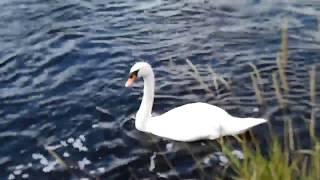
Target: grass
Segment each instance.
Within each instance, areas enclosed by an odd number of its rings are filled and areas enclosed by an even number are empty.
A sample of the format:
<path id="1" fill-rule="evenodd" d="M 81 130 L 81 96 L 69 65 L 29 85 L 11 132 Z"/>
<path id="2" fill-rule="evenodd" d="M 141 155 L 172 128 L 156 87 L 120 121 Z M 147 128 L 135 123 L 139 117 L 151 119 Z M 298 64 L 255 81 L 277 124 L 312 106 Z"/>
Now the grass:
<path id="1" fill-rule="evenodd" d="M 240 160 L 230 153 L 231 148 L 227 146 L 223 146 L 223 151 L 231 161 L 229 166 L 235 173 L 233 179 L 254 180 L 283 180 L 300 179 L 307 180 L 320 179 L 320 143 L 315 134 L 315 121 L 316 89 L 316 69 L 314 66 L 309 73 L 310 77 L 310 99 L 312 107 L 309 123 L 309 132 L 312 139 L 312 147 L 307 150 L 296 148 L 294 138 L 294 132 L 291 119 L 284 115 L 284 121 L 286 122 L 285 133 L 284 137 L 288 137 L 288 144 L 285 139 L 283 141 L 270 133 L 271 139 L 267 154 L 262 153 L 259 148 L 257 149 L 250 148 L 249 142 L 240 142 L 245 158 Z M 285 22 L 282 31 L 282 36 L 281 51 L 276 59 L 278 70 L 278 72 L 273 72 L 272 75 L 273 84 L 275 92 L 279 105 L 284 110 L 287 106 L 287 102 L 283 94 L 288 95 L 290 88 L 289 84 L 287 80 L 286 69 L 289 63 L 288 58 L 288 27 L 287 22 Z M 256 80 L 262 77 L 258 76 L 259 70 L 252 64 L 256 77 L 252 74 L 252 79 L 257 98 L 259 103 L 262 103 L 262 97 Z M 280 81 L 277 79 L 279 74 Z"/>
<path id="2" fill-rule="evenodd" d="M 311 140 L 311 145 L 310 149 L 303 149 L 299 148 L 299 143 L 295 141 L 295 133 L 292 120 L 286 113 L 289 101 L 286 99 L 290 92 L 290 85 L 287 76 L 287 69 L 289 65 L 288 38 L 288 23 L 285 21 L 282 28 L 281 39 L 281 51 L 278 53 L 275 61 L 277 65 L 277 70 L 271 73 L 272 84 L 278 104 L 283 113 L 282 117 L 285 125 L 283 138 L 279 138 L 272 133 L 272 126 L 270 127 L 269 144 L 267 152 L 262 152 L 257 141 L 252 142 L 240 140 L 236 138 L 238 143 L 241 147 L 244 156 L 243 160 L 238 158 L 232 153 L 232 145 L 220 139 L 220 147 L 229 160 L 228 169 L 234 173 L 222 175 L 221 179 L 227 178 L 242 180 L 287 180 L 296 179 L 307 180 L 320 179 L 320 142 L 316 135 L 315 129 L 316 125 L 316 73 L 316 68 L 312 67 L 309 73 L 310 81 L 310 103 L 312 108 L 309 121 L 306 122 L 309 129 L 309 133 Z M 263 95 L 262 79 L 258 68 L 253 63 L 248 63 L 254 71 L 250 74 L 258 105 L 263 105 L 265 102 Z M 220 75 L 216 73 L 209 67 L 208 72 L 212 77 L 213 82 L 215 89 L 219 88 L 218 84 L 219 80 L 228 90 L 232 89 L 229 84 Z M 212 93 L 209 87 L 203 81 L 195 65 L 188 59 L 187 62 L 193 72 L 193 76 L 207 92 Z M 200 164 L 197 159 L 194 159 L 196 164 Z"/>
<path id="3" fill-rule="evenodd" d="M 203 89 L 207 91 L 208 93 L 213 94 L 214 94 L 212 90 L 208 87 L 202 79 L 199 72 L 194 64 L 188 59 L 186 59 L 187 64 L 189 65 L 193 72 L 194 73 L 190 73 L 190 75 L 198 81 Z"/>
<path id="4" fill-rule="evenodd" d="M 279 139 L 274 137 L 271 141 L 272 143 L 269 147 L 267 155 L 263 155 L 260 150 L 252 150 L 245 141 L 241 143 L 243 153 L 245 158 L 242 160 L 240 160 L 230 153 L 230 148 L 224 146 L 223 152 L 226 154 L 230 161 L 229 167 L 236 173 L 231 179 L 246 180 L 284 180 L 299 179 L 303 180 L 308 179 L 320 179 L 320 143 L 316 142 L 312 148 L 306 151 L 301 150 L 292 152 L 286 148 L 282 147 Z"/>
<path id="5" fill-rule="evenodd" d="M 230 168 L 237 174 L 232 178 L 236 179 L 255 180 L 266 179 L 270 180 L 313 179 L 320 179 L 320 141 L 316 138 L 315 131 L 315 108 L 314 108 L 316 101 L 316 70 L 314 66 L 309 73 L 310 75 L 310 99 L 312 106 L 311 115 L 309 123 L 309 128 L 310 136 L 312 139 L 312 146 L 309 150 L 295 149 L 294 132 L 291 119 L 285 116 L 284 119 L 286 122 L 285 134 L 288 138 L 289 143 L 281 143 L 280 138 L 274 137 L 271 138 L 271 144 L 269 147 L 267 155 L 263 155 L 259 149 L 252 150 L 246 142 L 241 142 L 242 149 L 244 153 L 244 160 L 240 160 L 234 157 L 230 152 L 230 148 L 224 148 L 224 151 L 228 156 L 231 161 Z M 276 59 L 278 68 L 278 72 L 273 72 L 272 75 L 273 84 L 278 102 L 281 108 L 284 109 L 288 106 L 280 88 L 282 87 L 284 95 L 288 95 L 290 87 L 287 80 L 286 69 L 288 65 L 288 27 L 287 22 L 285 22 L 282 31 L 282 36 L 281 51 Z M 260 103 L 262 102 L 258 85 L 253 85 Z M 253 64 L 252 66 L 258 79 L 258 70 Z M 252 74 L 253 83 L 256 84 L 256 80 Z M 278 73 L 280 78 L 280 83 L 278 80 Z"/>
<path id="6" fill-rule="evenodd" d="M 254 73 L 249 74 L 251 75 L 251 79 L 253 84 L 253 86 L 257 100 L 260 105 L 264 104 L 264 101 L 262 93 L 263 89 L 263 88 L 258 85 L 262 83 L 262 79 L 260 74 L 257 68 L 253 63 L 249 63 L 249 64 L 252 68 L 254 71 Z"/>
<path id="7" fill-rule="evenodd" d="M 315 107 L 314 107 L 316 103 L 316 85 L 316 66 L 313 66 L 309 74 L 310 74 L 310 99 L 312 106 L 310 121 L 309 126 L 310 131 L 310 135 L 314 140 L 315 136 L 315 130 L 314 132 L 315 126 Z"/>

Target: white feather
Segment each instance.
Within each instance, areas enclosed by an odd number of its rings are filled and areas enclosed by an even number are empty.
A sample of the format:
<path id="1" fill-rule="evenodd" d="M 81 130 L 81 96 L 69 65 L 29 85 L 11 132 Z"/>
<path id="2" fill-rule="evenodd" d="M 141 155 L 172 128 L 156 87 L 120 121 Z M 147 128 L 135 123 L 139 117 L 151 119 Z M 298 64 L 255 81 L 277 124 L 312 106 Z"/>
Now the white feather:
<path id="1" fill-rule="evenodd" d="M 139 62 L 132 67 L 130 72 L 138 71 L 138 76 L 144 78 L 144 93 L 140 107 L 137 113 L 135 125 L 138 130 L 154 134 L 155 135 L 166 138 L 179 141 L 193 141 L 203 139 L 216 139 L 222 136 L 232 135 L 236 135 L 245 131 L 254 126 L 267 122 L 267 120 L 259 118 L 245 118 L 233 117 L 224 110 L 216 106 L 200 102 L 188 104 L 175 108 L 161 115 L 153 117 L 151 115 L 154 97 L 154 75 L 151 66 L 147 63 L 143 62 Z"/>

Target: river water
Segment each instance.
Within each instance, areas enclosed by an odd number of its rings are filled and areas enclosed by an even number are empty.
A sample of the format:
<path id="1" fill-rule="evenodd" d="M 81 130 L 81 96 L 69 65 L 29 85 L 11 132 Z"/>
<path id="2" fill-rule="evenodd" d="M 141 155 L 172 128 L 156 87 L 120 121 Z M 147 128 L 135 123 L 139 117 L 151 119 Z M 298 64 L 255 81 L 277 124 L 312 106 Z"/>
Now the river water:
<path id="1" fill-rule="evenodd" d="M 290 91 L 286 98 L 290 101 L 286 114 L 294 121 L 294 129 L 297 133 L 303 147 L 308 147 L 307 128 L 302 124 L 310 119 L 309 72 L 312 66 L 320 62 L 320 2 L 316 1 L 254 0 L 241 0 L 234 2 L 222 0 L 188 0 L 184 1 L 172 0 L 72 0 L 64 1 L 50 0 L 46 1 L 34 0 L 2 0 L 0 10 L 0 145 L 0 179 L 78 179 L 82 178 L 121 179 L 212 178 L 221 173 L 224 164 L 227 160 L 206 141 L 184 144 L 162 139 L 139 132 L 134 127 L 134 116 L 142 97 L 142 82 L 138 82 L 135 87 L 128 89 L 124 87 L 130 67 L 137 61 L 147 61 L 153 66 L 156 76 L 156 92 L 154 113 L 159 114 L 185 103 L 200 101 L 218 105 L 234 115 L 243 117 L 247 116 L 268 117 L 277 135 L 283 134 L 283 126 L 285 122 L 272 83 L 272 73 L 277 71 L 276 57 L 281 45 L 281 27 L 285 19 L 288 23 L 289 45 L 288 79 Z M 261 107 L 257 102 L 250 75 L 253 70 L 249 63 L 255 64 L 261 73 L 265 104 Z M 208 66 L 231 83 L 231 90 L 219 83 L 219 87 L 214 87 Z M 189 60 L 197 67 L 206 87 L 191 75 L 192 70 L 185 59 Z M 54 157 L 52 150 L 69 166 L 67 171 Z M 264 125 L 255 129 L 257 136 L 265 136 Z M 200 165 L 194 163 L 196 158 Z"/>

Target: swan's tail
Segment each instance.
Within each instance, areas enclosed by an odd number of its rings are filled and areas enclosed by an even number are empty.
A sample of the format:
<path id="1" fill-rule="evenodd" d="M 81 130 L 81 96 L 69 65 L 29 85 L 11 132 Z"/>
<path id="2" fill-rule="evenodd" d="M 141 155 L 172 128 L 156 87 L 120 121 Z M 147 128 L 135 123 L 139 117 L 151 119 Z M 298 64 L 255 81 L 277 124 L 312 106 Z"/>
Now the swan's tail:
<path id="1" fill-rule="evenodd" d="M 267 122 L 267 120 L 262 118 L 235 118 L 234 121 L 232 121 L 234 124 L 230 126 L 232 128 L 228 129 L 230 133 L 234 135 L 242 133 L 253 127 Z"/>
<path id="2" fill-rule="evenodd" d="M 267 121 L 266 119 L 260 118 L 241 118 L 241 120 L 247 122 L 245 123 L 249 126 L 248 128 L 259 125 L 259 124 L 266 123 Z"/>

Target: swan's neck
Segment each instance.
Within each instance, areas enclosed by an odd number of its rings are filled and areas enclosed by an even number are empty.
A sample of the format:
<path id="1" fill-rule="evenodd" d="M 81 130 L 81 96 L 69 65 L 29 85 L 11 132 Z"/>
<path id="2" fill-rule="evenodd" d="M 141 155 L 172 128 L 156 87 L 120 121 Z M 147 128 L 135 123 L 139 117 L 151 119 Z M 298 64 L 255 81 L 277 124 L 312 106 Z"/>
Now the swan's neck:
<path id="1" fill-rule="evenodd" d="M 144 78 L 144 85 L 143 96 L 141 104 L 139 109 L 136 115 L 136 119 L 135 124 L 136 128 L 141 131 L 147 131 L 146 126 L 146 125 L 151 117 L 151 113 L 154 99 L 154 87 L 155 81 L 153 72 L 151 70 L 151 72 L 148 76 Z"/>

